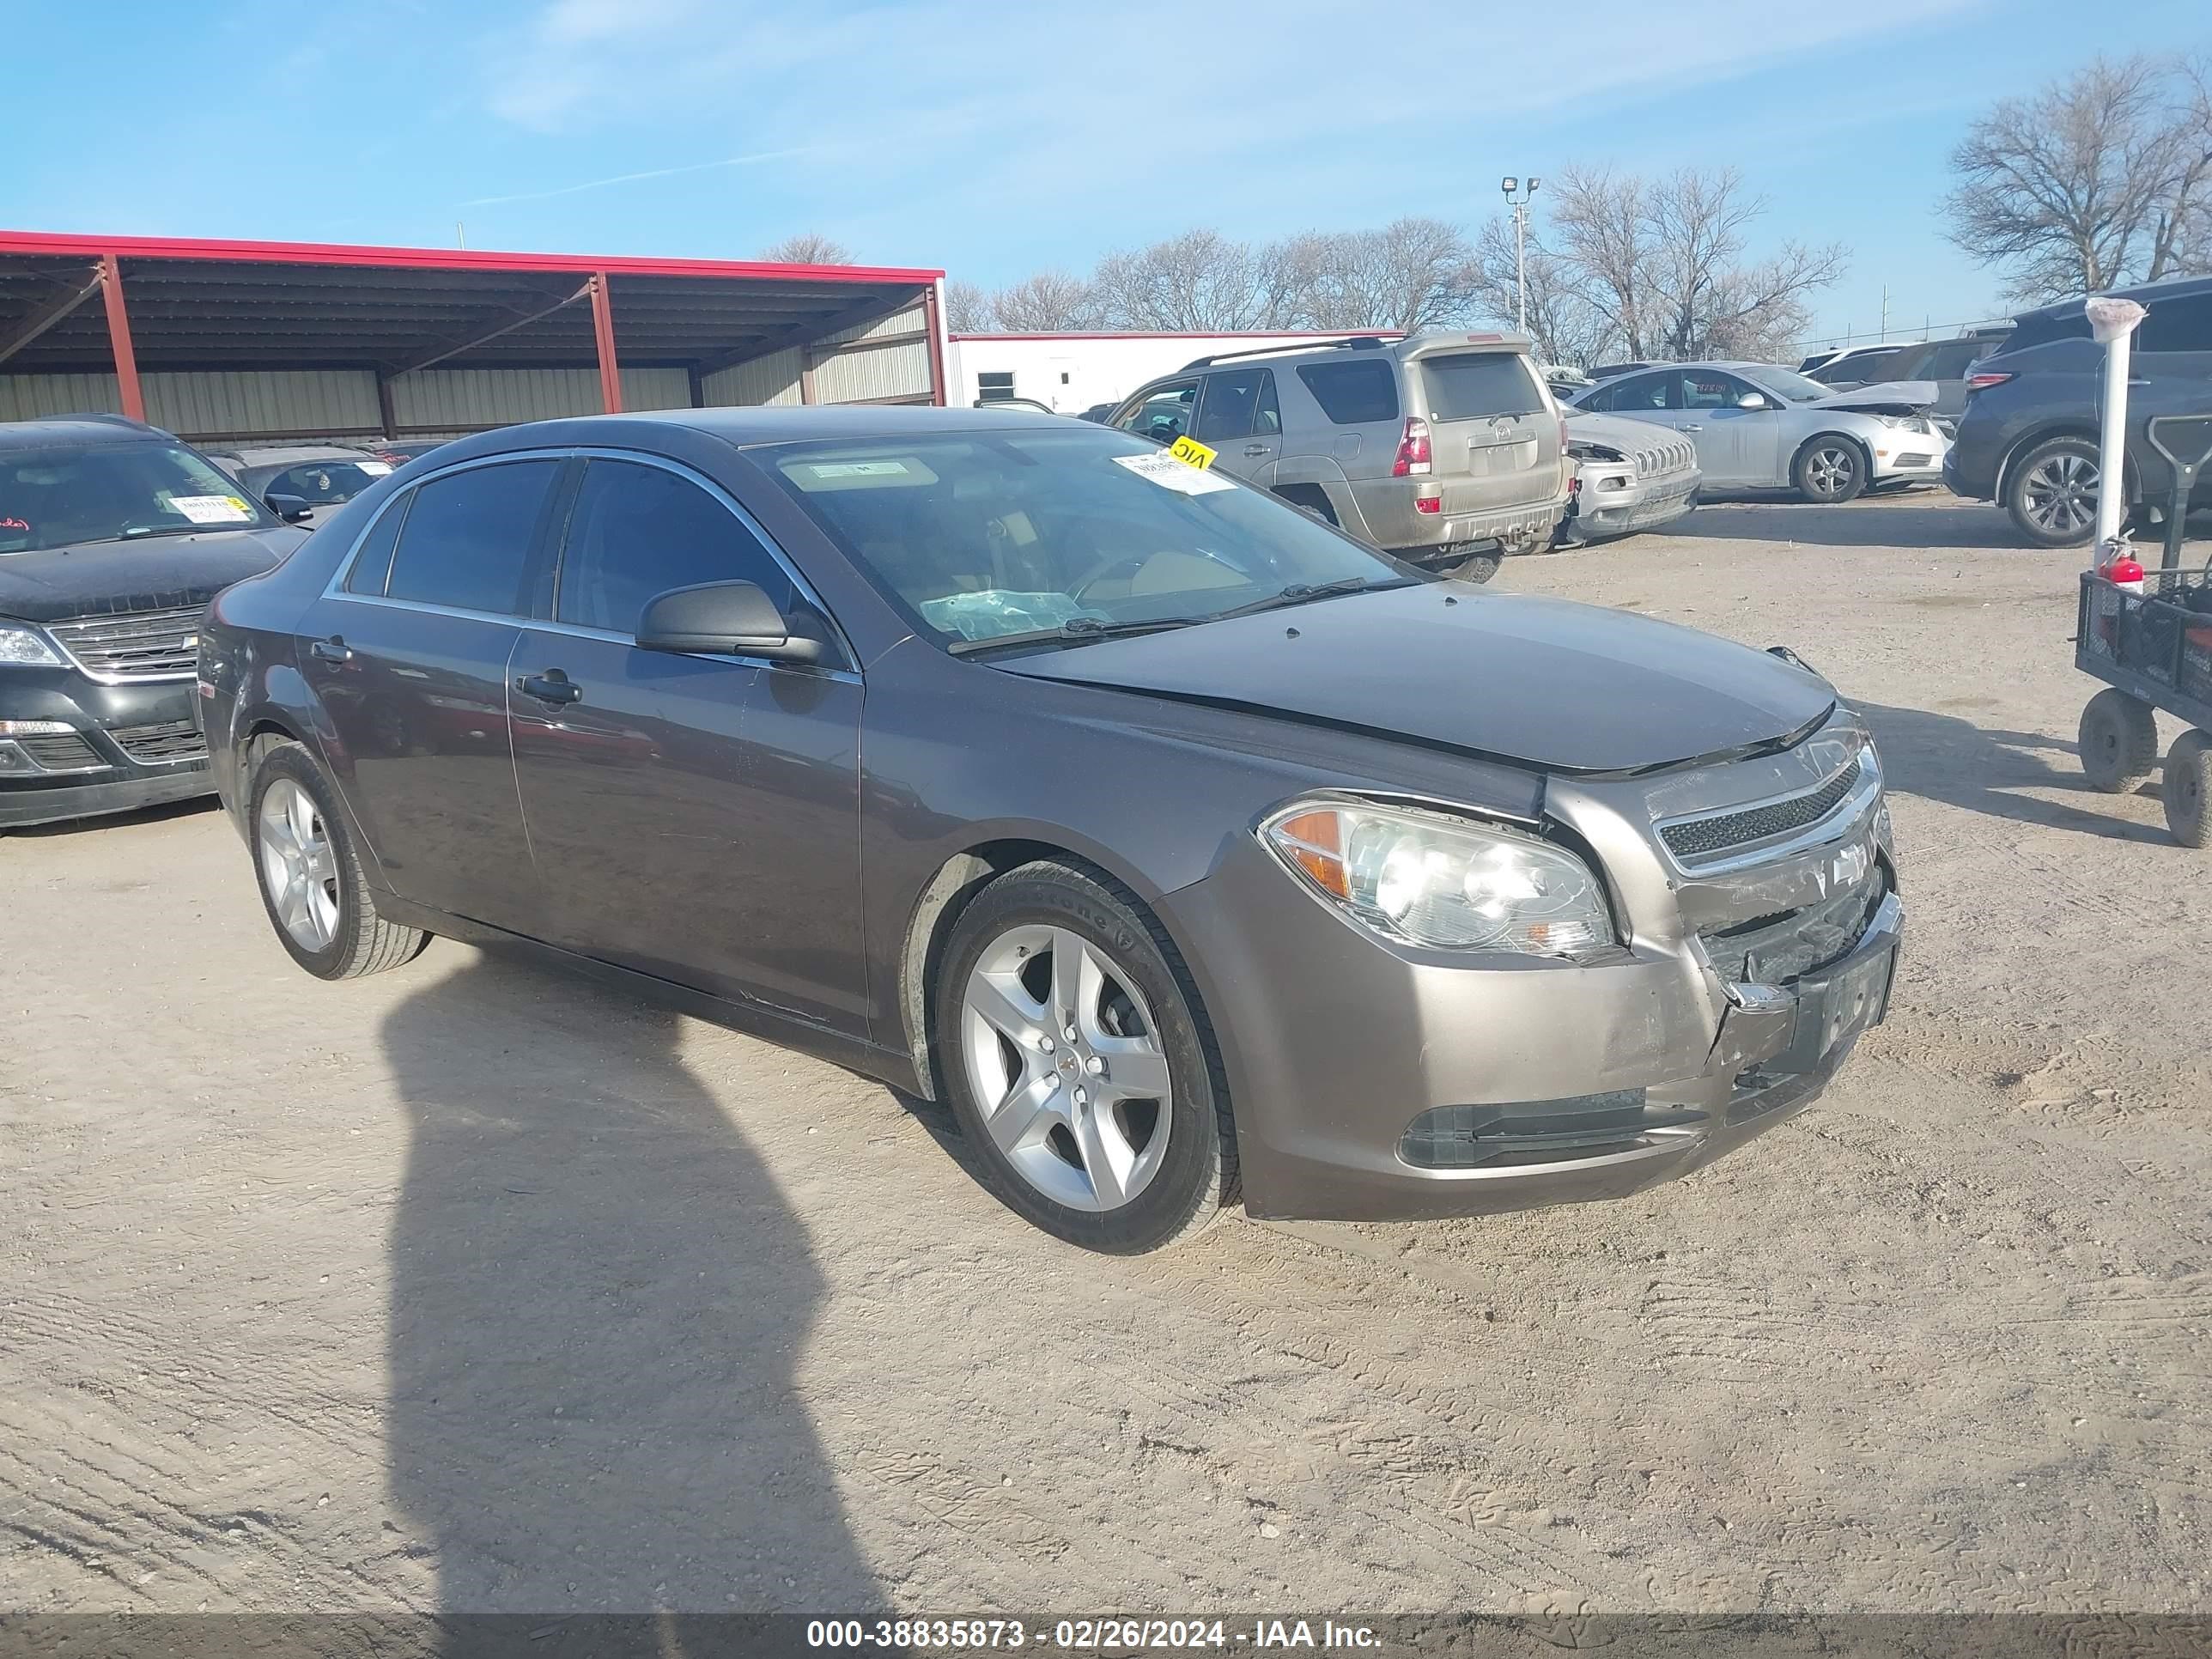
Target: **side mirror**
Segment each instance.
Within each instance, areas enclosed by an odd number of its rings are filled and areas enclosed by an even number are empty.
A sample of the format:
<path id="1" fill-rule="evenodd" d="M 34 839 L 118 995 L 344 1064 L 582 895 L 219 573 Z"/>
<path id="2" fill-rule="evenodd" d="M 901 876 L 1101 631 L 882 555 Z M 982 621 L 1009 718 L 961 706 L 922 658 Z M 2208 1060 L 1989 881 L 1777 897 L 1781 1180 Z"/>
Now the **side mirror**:
<path id="1" fill-rule="evenodd" d="M 266 495 L 264 502 L 286 523 L 300 523 L 313 518 L 314 508 L 301 496 L 283 493 Z"/>
<path id="2" fill-rule="evenodd" d="M 1736 401 L 1736 406 L 1746 410 L 1763 410 L 1771 406 L 1767 398 L 1759 392 L 1745 392 Z"/>
<path id="3" fill-rule="evenodd" d="M 744 655 L 796 664 L 818 661 L 823 651 L 821 641 L 793 634 L 786 617 L 757 583 L 735 580 L 677 588 L 657 596 L 645 605 L 635 637 L 638 648 L 677 653 Z"/>

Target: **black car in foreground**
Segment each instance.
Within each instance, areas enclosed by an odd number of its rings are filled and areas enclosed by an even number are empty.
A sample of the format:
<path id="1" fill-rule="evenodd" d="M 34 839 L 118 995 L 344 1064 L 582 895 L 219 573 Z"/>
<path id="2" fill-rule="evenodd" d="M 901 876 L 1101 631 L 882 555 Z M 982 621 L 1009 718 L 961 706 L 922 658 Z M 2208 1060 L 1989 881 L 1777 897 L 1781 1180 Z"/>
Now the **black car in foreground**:
<path id="1" fill-rule="evenodd" d="M 848 408 L 702 410 L 546 422 L 462 439 L 341 507 L 293 560 L 220 596 L 200 646 L 201 702 L 222 794 L 246 840 L 277 940 L 307 972 L 337 980 L 404 963 L 434 933 L 546 951 L 951 1105 L 1005 1201 L 1043 1228 L 1095 1249 L 1141 1250 L 1181 1237 L 1239 1195 L 1255 1214 L 1379 1218 L 1462 1213 L 1620 1195 L 1701 1166 L 1808 1104 L 1883 1011 L 1901 927 L 1879 760 L 1863 726 L 1820 678 L 1778 657 L 1623 611 L 1488 591 L 1404 567 L 1272 495 L 1105 427 L 1017 410 Z"/>
<path id="2" fill-rule="evenodd" d="M 2023 537 L 2039 547 L 2085 544 L 2094 534 L 2100 471 L 2099 447 L 2104 349 L 2094 342 L 2081 300 L 2071 300 L 2023 313 L 1998 348 L 1968 370 L 1964 411 L 1943 467 L 1944 482 L 1955 495 L 2002 504 Z M 2147 423 L 2161 415 L 2212 415 L 2212 276 L 2170 281 L 2118 292 L 2148 307 L 2132 344 L 2124 479 L 2131 507 L 2164 509 L 2173 483 L 2173 469 L 2147 441 Z M 2198 477 L 2191 501 L 2198 508 L 2212 503 L 2212 470 Z"/>
<path id="3" fill-rule="evenodd" d="M 304 538 L 207 459 L 165 432 L 118 416 L 83 416 L 0 424 L 0 829 L 110 812 L 212 793 L 205 750 L 193 713 L 193 676 L 202 612 L 220 588 L 274 566 Z"/>

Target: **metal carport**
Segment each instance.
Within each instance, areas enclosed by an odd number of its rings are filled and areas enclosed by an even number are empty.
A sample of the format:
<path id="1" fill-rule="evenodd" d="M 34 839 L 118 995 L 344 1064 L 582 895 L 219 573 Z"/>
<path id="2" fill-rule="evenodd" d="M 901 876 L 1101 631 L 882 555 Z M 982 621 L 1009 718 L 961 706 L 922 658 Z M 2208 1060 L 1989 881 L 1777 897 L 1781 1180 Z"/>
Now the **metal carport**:
<path id="1" fill-rule="evenodd" d="M 444 434 L 540 417 L 640 408 L 767 403 L 945 402 L 938 270 L 345 246 L 111 237 L 0 231 L 0 420 L 99 408 L 149 419 L 198 440 L 261 436 Z"/>

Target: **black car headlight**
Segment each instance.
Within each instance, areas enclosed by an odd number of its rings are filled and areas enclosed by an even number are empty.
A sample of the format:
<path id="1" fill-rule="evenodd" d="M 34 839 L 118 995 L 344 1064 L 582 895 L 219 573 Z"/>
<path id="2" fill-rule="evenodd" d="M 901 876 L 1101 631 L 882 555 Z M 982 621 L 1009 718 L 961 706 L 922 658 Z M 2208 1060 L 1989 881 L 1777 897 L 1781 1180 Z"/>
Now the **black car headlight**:
<path id="1" fill-rule="evenodd" d="M 1264 844 L 1301 881 L 1358 924 L 1384 939 L 1432 948 L 1580 957 L 1611 948 L 1616 939 L 1604 890 L 1590 868 L 1573 852 L 1522 831 L 1438 811 L 1350 801 L 1322 800 L 1297 803 L 1268 817 L 1259 830 Z"/>

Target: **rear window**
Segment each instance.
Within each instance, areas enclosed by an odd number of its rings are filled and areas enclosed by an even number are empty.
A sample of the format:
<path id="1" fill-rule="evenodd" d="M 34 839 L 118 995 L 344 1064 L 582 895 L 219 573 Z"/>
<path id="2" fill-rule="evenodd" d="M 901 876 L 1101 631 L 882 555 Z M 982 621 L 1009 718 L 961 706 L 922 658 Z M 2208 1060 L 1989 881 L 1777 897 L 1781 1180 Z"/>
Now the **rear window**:
<path id="1" fill-rule="evenodd" d="M 2086 315 L 2077 310 L 2053 317 L 2031 315 L 2020 319 L 2012 332 L 1999 345 L 1999 349 L 2008 353 L 2063 340 L 2091 338 L 2091 330 Z"/>
<path id="2" fill-rule="evenodd" d="M 1433 421 L 1447 421 L 1544 412 L 1544 401 L 1523 357 L 1516 352 L 1471 352 L 1423 358 L 1418 362 Z"/>
<path id="3" fill-rule="evenodd" d="M 1353 361 L 1301 365 L 1297 371 L 1328 420 L 1340 426 L 1396 422 L 1401 413 L 1395 372 L 1391 363 L 1374 357 Z"/>

